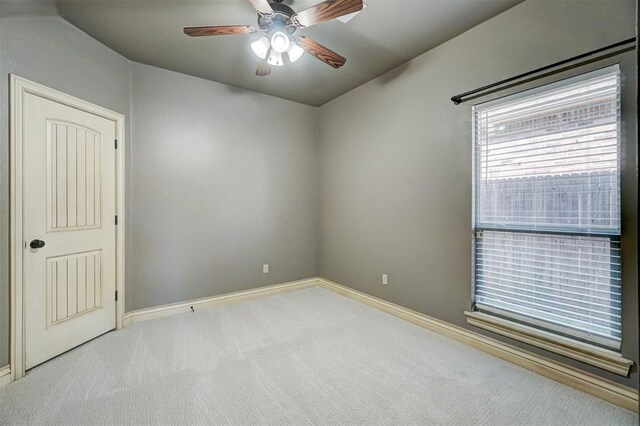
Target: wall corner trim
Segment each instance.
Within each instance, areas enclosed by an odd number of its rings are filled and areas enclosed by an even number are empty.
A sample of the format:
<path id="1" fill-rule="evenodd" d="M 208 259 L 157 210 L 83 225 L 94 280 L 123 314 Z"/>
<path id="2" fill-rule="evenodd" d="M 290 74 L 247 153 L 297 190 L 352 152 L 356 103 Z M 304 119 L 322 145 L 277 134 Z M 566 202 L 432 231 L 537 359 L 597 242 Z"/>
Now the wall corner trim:
<path id="1" fill-rule="evenodd" d="M 12 382 L 11 381 L 11 372 L 10 365 L 6 365 L 6 366 L 0 368 L 0 388 L 7 385 Z"/>
<path id="2" fill-rule="evenodd" d="M 511 321 L 481 312 L 465 312 L 468 324 L 550 351 L 600 368 L 622 376 L 627 377 L 634 362 L 623 357 L 618 353 L 565 337 L 561 336 Z"/>
<path id="3" fill-rule="evenodd" d="M 538 355 L 533 353 L 431 317 L 325 279 L 319 277 L 318 284 L 322 287 L 390 314 L 424 328 L 461 342 L 492 355 L 594 396 L 634 412 L 638 412 L 638 391 L 628 387 Z"/>

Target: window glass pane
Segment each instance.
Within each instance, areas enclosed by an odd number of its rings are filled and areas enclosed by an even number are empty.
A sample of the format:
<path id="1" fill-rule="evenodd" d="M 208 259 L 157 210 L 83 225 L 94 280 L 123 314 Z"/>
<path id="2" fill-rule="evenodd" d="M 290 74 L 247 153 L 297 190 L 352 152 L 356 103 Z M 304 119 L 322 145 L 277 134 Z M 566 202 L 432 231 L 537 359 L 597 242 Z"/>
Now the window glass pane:
<path id="1" fill-rule="evenodd" d="M 619 80 L 617 71 L 544 92 L 496 105 L 475 107 L 476 157 L 477 224 L 489 227 L 559 230 L 575 230 L 593 233 L 619 234 L 620 226 L 618 165 L 619 101 Z"/>
<path id="2" fill-rule="evenodd" d="M 620 244 L 607 237 L 593 237 L 538 234 L 520 232 L 484 231 L 476 238 L 476 303 L 491 306 L 583 331 L 584 337 L 597 336 L 619 340 L 621 331 Z"/>

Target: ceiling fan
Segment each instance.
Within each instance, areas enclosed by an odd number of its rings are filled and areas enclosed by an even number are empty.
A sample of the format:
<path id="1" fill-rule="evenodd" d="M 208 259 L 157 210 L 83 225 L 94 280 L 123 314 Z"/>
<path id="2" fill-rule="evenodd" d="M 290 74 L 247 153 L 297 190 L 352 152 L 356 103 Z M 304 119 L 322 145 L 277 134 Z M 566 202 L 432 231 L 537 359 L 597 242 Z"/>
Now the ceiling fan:
<path id="1" fill-rule="evenodd" d="M 256 75 L 265 76 L 271 74 L 271 66 L 283 66 L 285 56 L 291 62 L 297 61 L 305 51 L 336 69 L 347 63 L 345 58 L 306 36 L 298 36 L 294 34 L 297 30 L 358 12 L 363 9 L 363 0 L 327 0 L 297 13 L 290 7 L 282 3 L 283 0 L 249 0 L 258 13 L 257 26 L 245 25 L 190 27 L 184 28 L 184 34 L 194 37 L 203 36 L 263 33 L 263 37 L 251 43 L 252 50 L 261 60 L 256 71 Z"/>

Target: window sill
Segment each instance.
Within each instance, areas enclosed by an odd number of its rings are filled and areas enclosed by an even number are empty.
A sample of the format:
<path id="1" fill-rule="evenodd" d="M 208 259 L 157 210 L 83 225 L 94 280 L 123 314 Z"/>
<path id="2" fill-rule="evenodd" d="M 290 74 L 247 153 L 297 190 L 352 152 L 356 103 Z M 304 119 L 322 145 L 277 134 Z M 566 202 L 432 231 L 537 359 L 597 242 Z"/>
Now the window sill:
<path id="1" fill-rule="evenodd" d="M 601 348 L 585 343 L 528 326 L 480 312 L 465 312 L 468 324 L 553 352 L 600 368 L 622 376 L 628 377 L 630 368 L 634 365 L 633 361 L 624 358 L 616 352 Z"/>

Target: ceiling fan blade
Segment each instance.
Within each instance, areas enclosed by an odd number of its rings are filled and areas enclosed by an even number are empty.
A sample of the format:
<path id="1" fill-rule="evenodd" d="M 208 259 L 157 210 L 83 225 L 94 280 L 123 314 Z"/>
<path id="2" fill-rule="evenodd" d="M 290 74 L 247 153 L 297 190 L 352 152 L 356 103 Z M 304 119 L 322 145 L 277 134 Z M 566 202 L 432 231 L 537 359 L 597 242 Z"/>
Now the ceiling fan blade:
<path id="1" fill-rule="evenodd" d="M 293 18 L 294 23 L 300 27 L 307 27 L 331 20 L 342 16 L 357 12 L 363 9 L 363 4 L 362 0 L 327 0 L 323 2 L 297 13 Z"/>
<path id="2" fill-rule="evenodd" d="M 267 76 L 271 74 L 271 66 L 265 61 L 263 61 L 259 63 L 256 71 L 256 75 L 259 76 Z"/>
<path id="3" fill-rule="evenodd" d="M 201 36 L 226 35 L 243 34 L 249 34 L 257 32 L 257 29 L 255 27 L 246 25 L 236 25 L 234 26 L 216 26 L 194 27 L 185 27 L 184 32 L 186 35 L 194 37 Z"/>
<path id="4" fill-rule="evenodd" d="M 267 0 L 249 0 L 253 7 L 260 13 L 264 15 L 270 15 L 274 13 L 272 8 Z"/>
<path id="5" fill-rule="evenodd" d="M 258 65 L 257 69 L 256 70 L 256 75 L 259 76 L 267 76 L 271 74 L 271 67 L 267 60 L 269 59 L 271 52 L 272 48 L 269 48 L 265 56 Z"/>
<path id="6" fill-rule="evenodd" d="M 336 69 L 342 67 L 346 62 L 346 58 L 334 52 L 317 42 L 305 36 L 301 36 L 296 38 L 296 44 L 313 56 Z"/>

